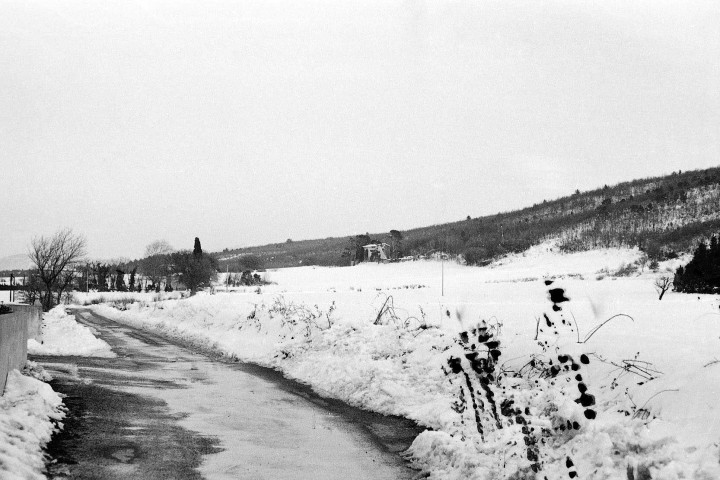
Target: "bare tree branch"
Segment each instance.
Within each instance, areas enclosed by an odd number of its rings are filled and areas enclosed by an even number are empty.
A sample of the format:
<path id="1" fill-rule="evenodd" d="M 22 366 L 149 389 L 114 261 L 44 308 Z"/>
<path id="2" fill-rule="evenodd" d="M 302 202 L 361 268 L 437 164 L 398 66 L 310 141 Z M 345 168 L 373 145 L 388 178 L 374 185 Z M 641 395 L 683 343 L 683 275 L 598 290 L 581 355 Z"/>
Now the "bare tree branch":
<path id="1" fill-rule="evenodd" d="M 71 229 L 67 228 L 58 231 L 51 237 L 40 236 L 33 239 L 29 248 L 28 256 L 37 268 L 38 277 L 44 287 L 44 291 L 39 295 L 44 310 L 49 310 L 54 304 L 53 293 L 57 293 L 58 299 L 71 282 L 62 280 L 63 273 L 66 277 L 74 270 L 75 266 L 86 254 L 86 240 L 84 236 L 73 233 Z"/>
<path id="2" fill-rule="evenodd" d="M 141 262 L 141 268 L 144 275 L 149 278 L 154 286 L 159 284 L 163 277 L 167 276 L 170 262 L 169 255 L 175 251 L 170 244 L 164 240 L 157 240 L 147 245 L 145 252 L 146 257 Z"/>
<path id="3" fill-rule="evenodd" d="M 659 300 L 663 300 L 662 299 L 667 290 L 671 287 L 673 283 L 672 279 L 669 276 L 665 275 L 656 278 L 654 284 L 655 288 L 659 295 Z"/>

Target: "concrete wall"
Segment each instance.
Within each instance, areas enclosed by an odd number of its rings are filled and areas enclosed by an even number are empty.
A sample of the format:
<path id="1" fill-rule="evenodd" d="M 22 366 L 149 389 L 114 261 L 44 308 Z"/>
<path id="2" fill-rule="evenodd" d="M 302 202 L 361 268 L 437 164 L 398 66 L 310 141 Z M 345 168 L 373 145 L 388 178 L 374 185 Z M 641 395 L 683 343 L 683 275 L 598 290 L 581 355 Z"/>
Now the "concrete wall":
<path id="1" fill-rule="evenodd" d="M 14 311 L 13 313 L 0 315 L 0 394 L 4 393 L 8 373 L 14 369 L 22 369 L 26 362 L 27 358 L 27 350 L 28 330 L 27 321 L 29 317 L 28 312 Z"/>
<path id="2" fill-rule="evenodd" d="M 32 338 L 39 342 L 41 341 L 40 334 L 41 336 L 42 310 L 40 306 L 33 306 L 26 304 L 12 303 L 7 305 L 15 312 L 19 312 L 25 315 L 27 318 L 28 338 Z"/>

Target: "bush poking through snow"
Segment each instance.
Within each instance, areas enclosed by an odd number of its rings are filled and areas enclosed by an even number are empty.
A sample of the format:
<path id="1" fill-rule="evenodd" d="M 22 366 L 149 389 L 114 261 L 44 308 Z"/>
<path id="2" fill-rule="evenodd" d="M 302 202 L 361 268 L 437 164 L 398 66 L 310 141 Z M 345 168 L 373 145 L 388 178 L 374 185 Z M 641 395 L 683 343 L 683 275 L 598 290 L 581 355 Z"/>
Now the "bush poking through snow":
<path id="1" fill-rule="evenodd" d="M 334 301 L 327 311 L 323 311 L 316 305 L 309 307 L 304 304 L 297 304 L 291 301 L 287 302 L 283 295 L 279 295 L 274 298 L 273 304 L 267 309 L 271 316 L 276 315 L 281 316 L 282 327 L 288 327 L 292 330 L 296 330 L 299 328 L 306 340 L 310 338 L 314 330 L 322 330 L 325 323 L 328 324 L 326 328 L 330 328 L 333 323 L 332 315 L 336 307 Z"/>
<path id="2" fill-rule="evenodd" d="M 499 348 L 500 342 L 496 337 L 496 328 L 489 328 L 484 321 L 474 329 L 460 333 L 458 342 L 463 350 L 463 356 L 450 356 L 447 362 L 449 368 L 449 372 L 445 370 L 446 375 L 459 375 L 464 381 L 464 385 L 460 384 L 458 401 L 453 403 L 453 410 L 461 415 L 461 424 L 463 424 L 462 415 L 467 409 L 468 403 L 472 406 L 476 429 L 484 442 L 484 428 L 483 424 L 488 422 L 487 411 L 491 417 L 491 421 L 497 429 L 504 428 L 499 418 L 493 391 L 489 384 L 497 384 L 496 378 L 500 373 L 496 371 L 498 360 L 501 354 Z M 485 409 L 486 404 L 490 406 L 489 410 Z"/>
<path id="3" fill-rule="evenodd" d="M 515 371 L 509 370 L 501 362 L 501 342 L 497 325 L 489 325 L 483 320 L 475 327 L 460 333 L 443 370 L 459 391 L 452 407 L 459 417 L 453 433 L 463 441 L 471 440 L 476 430 L 482 444 L 497 444 L 505 473 L 520 478 L 528 478 L 544 470 L 547 463 L 558 462 L 551 454 L 559 447 L 571 440 L 597 416 L 596 399 L 583 376 L 583 368 L 590 363 L 589 355 L 563 352 L 557 338 L 567 333 L 574 337 L 576 327 L 562 316 L 562 303 L 569 301 L 562 288 L 551 288 L 549 292 L 553 313 L 543 315 L 545 325 L 537 331 L 543 336 L 537 342 L 538 349 L 522 367 Z M 567 455 L 564 462 L 569 478 L 574 478 L 578 475 L 573 459 Z"/>
<path id="4" fill-rule="evenodd" d="M 401 317 L 395 307 L 393 296 L 380 293 L 377 298 L 385 297 L 384 301 L 379 309 L 374 322 L 374 325 L 382 325 L 391 324 L 399 328 L 408 328 L 412 323 L 416 324 L 417 328 L 423 329 L 427 328 L 426 320 L 424 311 L 420 308 L 421 319 L 414 316 L 407 315 Z"/>
<path id="5" fill-rule="evenodd" d="M 143 293 L 121 292 L 102 292 L 104 293 L 92 292 L 87 293 L 79 292 L 74 292 L 70 302 L 84 306 L 103 304 L 108 304 L 119 310 L 123 311 L 127 310 L 129 306 L 135 303 L 145 304 L 158 302 L 175 299 L 180 299 L 184 297 L 183 292 L 151 292 Z"/>

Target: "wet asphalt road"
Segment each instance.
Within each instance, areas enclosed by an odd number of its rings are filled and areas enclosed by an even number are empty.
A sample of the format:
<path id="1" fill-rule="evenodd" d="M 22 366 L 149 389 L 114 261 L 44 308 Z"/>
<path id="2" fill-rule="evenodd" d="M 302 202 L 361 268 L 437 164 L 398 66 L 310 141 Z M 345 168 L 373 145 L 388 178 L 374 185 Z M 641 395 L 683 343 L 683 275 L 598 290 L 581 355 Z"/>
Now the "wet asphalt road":
<path id="1" fill-rule="evenodd" d="M 307 387 L 286 379 L 276 371 L 252 365 L 227 362 L 168 341 L 153 334 L 118 324 L 85 310 L 74 311 L 78 321 L 94 329 L 95 334 L 110 344 L 118 358 L 50 357 L 30 357 L 43 365 L 56 379 L 51 383 L 55 390 L 66 395 L 64 401 L 69 410 L 64 429 L 48 446 L 48 453 L 53 459 L 48 468 L 48 477 L 58 479 L 276 479 L 409 479 L 417 475 L 398 454 L 407 448 L 420 430 L 407 420 L 370 413 L 318 396 Z"/>

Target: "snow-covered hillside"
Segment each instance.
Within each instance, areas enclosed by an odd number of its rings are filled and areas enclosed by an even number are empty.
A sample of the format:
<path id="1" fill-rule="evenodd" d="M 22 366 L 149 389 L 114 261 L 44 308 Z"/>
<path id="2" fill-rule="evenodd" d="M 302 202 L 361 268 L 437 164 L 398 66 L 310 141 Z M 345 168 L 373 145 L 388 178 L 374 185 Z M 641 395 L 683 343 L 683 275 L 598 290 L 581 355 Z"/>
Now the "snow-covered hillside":
<path id="1" fill-rule="evenodd" d="M 549 243 L 483 268 L 436 262 L 373 264 L 336 268 L 306 267 L 269 271 L 267 279 L 276 284 L 200 295 L 188 299 L 128 304 L 126 312 L 106 305 L 94 306 L 101 314 L 225 353 L 230 357 L 272 366 L 326 394 L 375 411 L 406 416 L 431 429 L 418 436 L 409 453 L 416 464 L 435 479 L 548 478 L 617 479 L 650 474 L 653 479 L 720 478 L 717 396 L 720 392 L 720 314 L 717 297 L 669 293 L 660 302 L 652 280 L 676 265 L 660 265 L 660 271 L 617 277 L 612 272 L 627 270 L 642 254 L 637 250 L 613 249 L 562 255 Z"/>
<path id="2" fill-rule="evenodd" d="M 611 214 L 594 216 L 569 228 L 564 229 L 558 236 L 564 246 L 569 249 L 577 248 L 586 249 L 599 245 L 603 246 L 636 244 L 643 234 L 650 232 L 671 232 L 692 224 L 709 223 L 720 219 L 720 185 L 713 184 L 686 190 L 676 201 L 666 201 L 650 203 L 646 206 L 620 210 Z M 697 237 L 703 237 L 703 233 L 697 232 Z M 617 202 L 624 199 L 613 199 Z"/>

